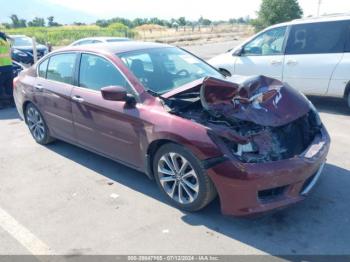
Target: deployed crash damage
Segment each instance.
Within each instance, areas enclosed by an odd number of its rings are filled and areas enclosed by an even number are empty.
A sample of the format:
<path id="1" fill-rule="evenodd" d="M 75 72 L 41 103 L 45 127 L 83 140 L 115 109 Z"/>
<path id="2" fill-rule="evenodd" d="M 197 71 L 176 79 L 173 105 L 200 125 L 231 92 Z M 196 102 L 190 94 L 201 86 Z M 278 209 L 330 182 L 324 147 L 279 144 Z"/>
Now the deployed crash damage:
<path id="1" fill-rule="evenodd" d="M 205 78 L 202 83 L 191 88 L 169 95 L 165 102 L 169 109 L 169 112 L 202 124 L 208 128 L 208 134 L 219 143 L 224 143 L 239 160 L 246 163 L 257 163 L 281 160 L 291 158 L 304 152 L 318 134 L 320 134 L 321 124 L 318 114 L 311 104 L 302 94 L 280 81 L 263 76 L 254 77 L 235 77 L 227 81 L 214 78 Z"/>
<path id="2" fill-rule="evenodd" d="M 39 144 L 46 145 L 56 138 L 80 146 L 143 172 L 156 182 L 163 196 L 173 205 L 187 212 L 202 210 L 218 195 L 222 213 L 226 215 L 244 216 L 261 213 L 291 205 L 305 199 L 320 177 L 330 146 L 330 137 L 312 105 L 302 94 L 282 82 L 262 76 L 224 78 L 216 69 L 184 50 L 163 44 L 136 42 L 82 47 L 70 47 L 54 52 L 18 76 L 14 84 L 14 98 L 18 112 L 23 117 L 34 140 Z M 90 73 L 97 77 L 93 82 L 85 80 L 86 88 L 67 88 L 67 84 L 40 77 L 47 73 L 44 65 L 50 58 L 79 51 L 105 62 L 91 65 L 90 59 L 81 59 L 78 67 L 88 67 Z M 56 94 L 45 97 L 35 85 L 40 82 L 45 86 L 46 93 Z M 50 105 L 60 104 L 60 110 Z M 120 77 L 115 77 L 116 71 Z"/>

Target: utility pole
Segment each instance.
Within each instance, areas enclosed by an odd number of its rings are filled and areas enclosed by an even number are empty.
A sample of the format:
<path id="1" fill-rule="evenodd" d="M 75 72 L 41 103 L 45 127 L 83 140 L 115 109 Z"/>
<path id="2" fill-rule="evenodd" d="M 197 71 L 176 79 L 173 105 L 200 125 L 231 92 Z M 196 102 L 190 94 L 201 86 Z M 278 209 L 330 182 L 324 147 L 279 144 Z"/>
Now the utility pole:
<path id="1" fill-rule="evenodd" d="M 317 18 L 320 14 L 320 9 L 322 2 L 322 0 L 318 0 L 317 14 Z"/>

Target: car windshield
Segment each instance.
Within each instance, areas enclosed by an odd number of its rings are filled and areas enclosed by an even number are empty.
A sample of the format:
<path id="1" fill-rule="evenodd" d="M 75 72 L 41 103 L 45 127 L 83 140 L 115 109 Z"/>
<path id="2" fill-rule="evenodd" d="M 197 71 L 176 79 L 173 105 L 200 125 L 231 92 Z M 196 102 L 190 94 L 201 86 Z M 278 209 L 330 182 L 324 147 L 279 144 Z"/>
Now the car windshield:
<path id="1" fill-rule="evenodd" d="M 12 38 L 13 41 L 13 45 L 16 46 L 31 46 L 32 44 L 32 39 L 28 37 L 16 37 Z"/>
<path id="2" fill-rule="evenodd" d="M 155 48 L 118 54 L 118 55 L 126 65 L 146 88 L 158 94 L 162 94 L 186 84 L 207 76 L 219 78 L 224 78 L 221 74 L 210 66 L 192 55 L 178 48 L 172 47 L 166 47 L 164 48 Z"/>

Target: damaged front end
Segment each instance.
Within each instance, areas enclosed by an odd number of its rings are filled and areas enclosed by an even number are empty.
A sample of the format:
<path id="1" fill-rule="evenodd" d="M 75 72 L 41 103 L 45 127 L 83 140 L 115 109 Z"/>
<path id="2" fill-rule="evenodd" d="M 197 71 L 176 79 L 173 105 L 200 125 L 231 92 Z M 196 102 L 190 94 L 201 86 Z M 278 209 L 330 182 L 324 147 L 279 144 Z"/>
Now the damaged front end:
<path id="1" fill-rule="evenodd" d="M 214 78 L 205 78 L 202 83 L 196 87 L 173 94 L 166 99 L 165 105 L 169 108 L 169 112 L 202 124 L 208 128 L 208 135 L 218 144 L 223 144 L 231 154 L 244 163 L 257 163 L 268 162 L 292 158 L 304 152 L 320 132 L 322 125 L 317 112 L 306 97 L 286 84 L 274 79 L 262 76 L 254 77 L 236 77 L 226 81 Z"/>

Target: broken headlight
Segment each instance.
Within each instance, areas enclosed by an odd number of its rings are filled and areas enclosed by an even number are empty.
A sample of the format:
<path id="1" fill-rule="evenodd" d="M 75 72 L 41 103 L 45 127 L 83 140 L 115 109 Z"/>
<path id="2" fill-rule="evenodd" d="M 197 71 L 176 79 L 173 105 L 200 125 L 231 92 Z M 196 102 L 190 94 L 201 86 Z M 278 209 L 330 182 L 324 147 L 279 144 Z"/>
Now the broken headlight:
<path id="1" fill-rule="evenodd" d="M 256 143 L 252 141 L 248 142 L 249 143 L 242 144 L 238 142 L 219 135 L 213 132 L 208 131 L 209 136 L 215 144 L 223 146 L 228 149 L 229 152 L 240 160 L 244 162 L 251 162 L 246 160 L 251 159 L 251 155 L 255 156 L 256 158 L 259 153 L 259 149 Z"/>
<path id="2" fill-rule="evenodd" d="M 241 156 L 246 153 L 258 153 L 258 148 L 256 144 L 252 142 L 248 142 L 250 143 L 242 144 L 236 144 L 232 150 L 234 155 L 239 156 Z"/>

